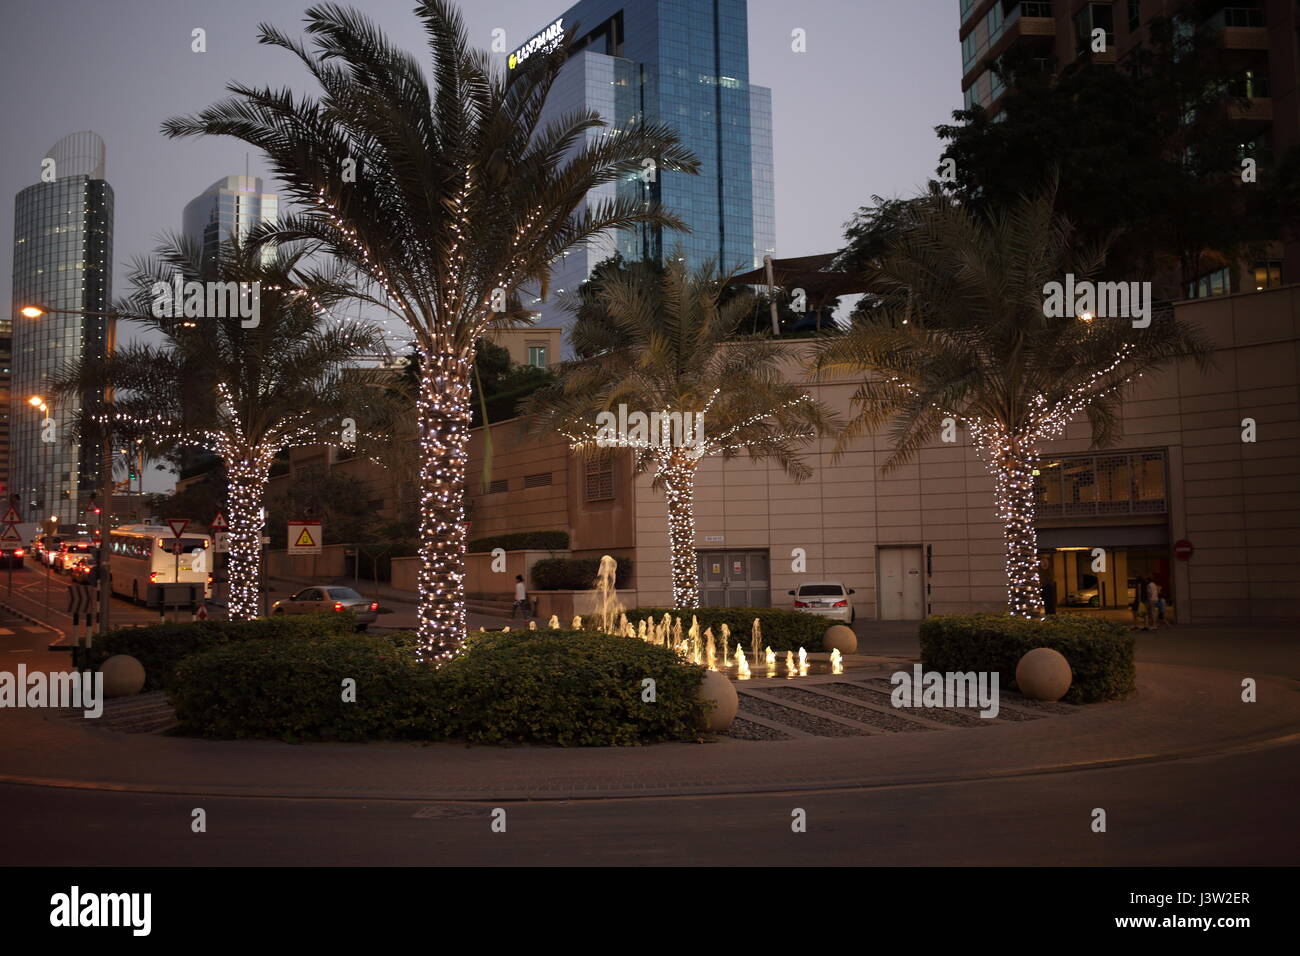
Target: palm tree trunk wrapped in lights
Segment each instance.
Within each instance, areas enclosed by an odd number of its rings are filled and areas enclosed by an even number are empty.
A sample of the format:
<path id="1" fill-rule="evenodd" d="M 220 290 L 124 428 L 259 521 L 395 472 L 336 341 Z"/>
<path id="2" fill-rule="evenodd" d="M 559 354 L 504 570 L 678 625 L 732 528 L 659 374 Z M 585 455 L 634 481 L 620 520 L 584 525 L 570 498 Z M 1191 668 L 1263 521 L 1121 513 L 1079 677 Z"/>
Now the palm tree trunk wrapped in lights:
<path id="1" fill-rule="evenodd" d="M 692 609 L 700 606 L 694 510 L 696 478 L 701 461 L 714 455 L 729 460 L 744 452 L 752 461 L 773 460 L 797 482 L 810 476 L 811 470 L 798 454 L 798 447 L 836 426 L 827 410 L 800 386 L 786 382 L 777 369 L 786 347 L 767 338 L 735 335 L 739 325 L 755 308 L 749 293 L 728 293 L 725 277 L 714 274 L 712 263 L 691 271 L 676 254 L 662 271 L 648 264 L 606 268 L 584 288 L 571 335 L 576 353 L 583 358 L 562 367 L 560 381 L 531 394 L 522 409 L 537 431 L 553 431 L 567 437 L 573 449 L 587 455 L 608 454 L 616 448 L 631 451 L 635 471 L 650 471 L 667 501 L 673 608 Z M 615 425 L 636 415 L 646 415 L 647 427 Z"/>
<path id="2" fill-rule="evenodd" d="M 1174 321 L 1172 310 L 1155 316 L 1148 327 L 1134 327 L 1132 317 L 1075 314 L 1072 302 L 1065 315 L 1055 316 L 1043 306 L 1051 283 L 1091 280 L 1101 272 L 1108 247 L 1080 248 L 1068 223 L 1054 215 L 1054 187 L 984 218 L 936 193 L 910 204 L 895 240 L 868 269 L 873 303 L 846 334 L 827 339 L 809 366 L 820 374 L 865 375 L 854 394 L 855 414 L 838 439 L 839 453 L 857 436 L 887 426 L 894 448 L 881 467 L 886 472 L 912 459 L 928 443 L 960 426 L 993 478 L 996 514 L 1003 528 L 1007 605 L 1010 614 L 1032 618 L 1042 614 L 1035 518 L 1035 476 L 1043 443 L 1061 436 L 1069 423 L 1086 416 L 1096 446 L 1108 445 L 1119 433 L 1121 402 L 1127 385 L 1142 374 L 1187 357 L 1205 366 L 1209 347 L 1197 330 Z"/>
<path id="3" fill-rule="evenodd" d="M 233 84 L 233 98 L 190 117 L 170 120 L 162 127 L 169 136 L 230 135 L 264 151 L 287 193 L 307 210 L 259 230 L 255 238 L 274 241 L 312 239 L 370 283 L 359 298 L 400 318 L 410 329 L 423 367 L 419 406 L 421 512 L 418 649 L 423 661 L 442 662 L 457 654 L 465 636 L 463 495 L 471 370 L 475 343 L 490 327 L 526 320 L 517 291 L 534 283 L 545 294 L 551 267 L 566 251 L 614 229 L 642 224 L 680 229 L 681 221 L 645 200 L 637 176 L 651 158 L 660 175 L 694 172 L 698 163 L 665 124 L 639 123 L 591 137 L 588 132 L 606 125 L 595 111 L 571 111 L 547 126 L 541 123 L 542 105 L 567 58 L 569 35 L 506 73 L 485 53 L 470 48 L 462 18 L 446 0 L 426 0 L 417 6 L 432 53 L 432 85 L 418 59 L 395 47 L 371 21 L 357 11 L 332 5 L 314 6 L 305 14 L 310 45 L 264 25 L 261 40 L 296 55 L 325 90 L 319 98 Z M 594 187 L 618 183 L 616 198 L 581 205 Z"/>

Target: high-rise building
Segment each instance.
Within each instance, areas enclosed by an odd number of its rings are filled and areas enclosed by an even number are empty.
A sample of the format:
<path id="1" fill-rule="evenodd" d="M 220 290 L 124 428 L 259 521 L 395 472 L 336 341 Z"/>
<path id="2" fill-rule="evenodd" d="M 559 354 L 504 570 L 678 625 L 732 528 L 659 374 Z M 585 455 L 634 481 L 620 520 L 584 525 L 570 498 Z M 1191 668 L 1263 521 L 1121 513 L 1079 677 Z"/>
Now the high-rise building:
<path id="1" fill-rule="evenodd" d="M 47 520 L 56 515 L 62 525 L 81 521 L 82 497 L 97 488 L 101 463 L 95 444 L 72 441 L 72 426 L 89 396 L 52 396 L 48 387 L 66 363 L 105 357 L 109 330 L 107 315 L 111 301 L 114 192 L 105 179 L 105 145 L 96 133 L 85 131 L 69 135 L 54 145 L 41 163 L 41 181 L 18 192 L 15 202 L 12 337 L 12 384 L 10 395 L 11 492 L 20 495 L 20 513 L 31 520 Z M 33 305 L 45 310 L 38 318 L 25 317 L 18 310 Z M 48 412 L 43 414 L 28 401 L 38 395 L 46 400 Z"/>
<path id="2" fill-rule="evenodd" d="M 982 106 L 995 118 L 1001 111 L 1005 86 L 993 68 L 1012 50 L 1022 51 L 1045 70 L 1055 72 L 1081 59 L 1099 63 L 1122 63 L 1148 36 L 1153 19 L 1181 17 L 1190 26 L 1198 22 L 1217 37 L 1224 65 L 1234 77 L 1232 93 L 1247 102 L 1231 106 L 1232 121 L 1240 131 L 1242 153 L 1260 158 L 1262 165 L 1300 144 L 1300 6 L 1293 0 L 1197 0 L 1116 0 L 1112 2 L 1081 2 L 1077 0 L 959 0 L 963 92 L 966 107 Z M 1195 280 L 1187 291 L 1189 298 L 1243 291 L 1259 291 L 1300 280 L 1300 243 L 1275 242 L 1259 259 L 1248 263 L 1235 275 L 1228 268 L 1219 268 Z M 1098 30 L 1105 37 L 1104 52 L 1095 52 L 1092 40 Z"/>
<path id="3" fill-rule="evenodd" d="M 691 233 L 665 233 L 648 227 L 625 231 L 569 253 L 554 269 L 548 302 L 532 302 L 540 325 L 568 328 L 572 322 L 562 303 L 590 273 L 593 265 L 617 252 L 627 259 L 662 260 L 679 248 L 692 266 L 712 261 L 721 269 L 751 269 L 775 249 L 771 91 L 749 84 L 746 0 L 582 0 L 543 27 L 509 56 L 510 70 L 572 29 L 575 35 L 569 59 L 548 98 L 543 120 L 577 109 L 596 110 L 608 126 L 588 131 L 590 141 L 640 122 L 661 122 L 672 126 L 701 162 L 698 176 L 652 169 L 597 189 L 586 198 L 588 204 L 619 195 L 658 201 L 685 221 Z"/>
<path id="4" fill-rule="evenodd" d="M 278 195 L 264 191 L 261 177 L 245 176 L 228 176 L 218 180 L 184 207 L 182 225 L 183 234 L 199 244 L 205 259 L 214 256 L 222 243 L 233 237 L 243 239 L 257 224 L 275 220 L 278 215 Z"/>

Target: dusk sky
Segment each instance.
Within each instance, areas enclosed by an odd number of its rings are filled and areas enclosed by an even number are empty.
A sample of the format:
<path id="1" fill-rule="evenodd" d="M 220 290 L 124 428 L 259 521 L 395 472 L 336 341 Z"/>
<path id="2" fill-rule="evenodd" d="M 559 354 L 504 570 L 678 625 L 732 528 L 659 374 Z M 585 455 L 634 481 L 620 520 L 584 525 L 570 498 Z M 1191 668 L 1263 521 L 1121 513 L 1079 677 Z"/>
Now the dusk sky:
<path id="1" fill-rule="evenodd" d="M 0 162 L 0 232 L 6 248 L 0 275 L 0 302 L 11 300 L 13 195 L 38 180 L 40 159 L 57 140 L 74 131 L 92 129 L 107 142 L 107 177 L 116 194 L 114 296 L 125 292 L 124 267 L 130 257 L 151 250 L 160 231 L 179 230 L 183 205 L 220 177 L 245 172 L 267 176 L 262 157 L 232 139 L 216 138 L 170 141 L 158 131 L 164 118 L 193 112 L 224 97 L 229 80 L 317 92 L 305 69 L 290 53 L 256 43 L 258 22 L 267 21 L 292 31 L 300 22 L 308 0 L 47 0 L 9 5 L 0 44 L 3 126 L 9 135 Z M 957 0 L 914 0 L 907 2 L 813 0 L 797 5 L 780 0 L 749 0 L 750 81 L 773 89 L 777 256 L 797 256 L 839 249 L 845 220 L 872 195 L 911 195 L 933 171 L 940 149 L 933 130 L 961 106 Z M 462 5 L 472 40 L 487 49 L 495 28 L 503 28 L 511 48 L 568 8 L 567 0 L 493 0 Z M 411 0 L 368 0 L 357 5 L 420 58 L 428 56 Z M 191 52 L 191 31 L 200 26 L 207 32 L 207 53 Z M 791 52 L 791 30 L 806 30 L 808 52 Z"/>

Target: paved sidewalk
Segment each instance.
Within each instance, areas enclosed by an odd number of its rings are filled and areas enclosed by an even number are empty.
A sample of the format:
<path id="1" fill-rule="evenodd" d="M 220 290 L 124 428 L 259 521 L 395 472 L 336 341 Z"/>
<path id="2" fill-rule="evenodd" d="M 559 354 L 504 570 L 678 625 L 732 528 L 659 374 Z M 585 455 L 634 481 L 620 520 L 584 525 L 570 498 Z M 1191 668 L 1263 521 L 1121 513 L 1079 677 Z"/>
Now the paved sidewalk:
<path id="1" fill-rule="evenodd" d="M 471 747 L 454 744 L 287 744 L 265 741 L 216 741 L 113 732 L 57 712 L 17 710 L 0 711 L 0 783 L 166 793 L 366 799 L 455 800 L 534 800 L 894 787 L 935 782 L 994 779 L 1172 759 L 1271 745 L 1300 738 L 1300 684 L 1284 678 L 1259 678 L 1259 703 L 1241 703 L 1240 673 L 1166 664 L 1146 664 L 1139 667 L 1139 691 L 1131 700 L 1087 707 L 1081 713 L 1026 722 L 919 734 L 758 742 L 722 739 L 706 744 L 668 744 L 638 748 Z"/>

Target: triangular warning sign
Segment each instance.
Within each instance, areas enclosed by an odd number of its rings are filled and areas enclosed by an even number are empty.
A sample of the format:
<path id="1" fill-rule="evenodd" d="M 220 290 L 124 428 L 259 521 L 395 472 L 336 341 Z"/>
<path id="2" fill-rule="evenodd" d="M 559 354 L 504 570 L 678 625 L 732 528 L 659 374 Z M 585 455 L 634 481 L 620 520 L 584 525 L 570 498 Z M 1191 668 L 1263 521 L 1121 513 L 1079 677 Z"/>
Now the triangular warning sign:
<path id="1" fill-rule="evenodd" d="M 214 530 L 224 529 L 228 527 L 227 521 L 223 513 L 219 512 L 212 520 L 209 527 Z"/>
<path id="2" fill-rule="evenodd" d="M 21 522 L 22 519 L 19 513 L 14 506 L 10 505 L 2 520 L 4 523 L 13 524 Z"/>
<path id="3" fill-rule="evenodd" d="M 0 533 L 0 542 L 20 542 L 23 540 L 22 536 L 17 530 L 12 523 L 5 525 L 3 533 Z"/>
<path id="4" fill-rule="evenodd" d="M 174 537 L 179 538 L 185 531 L 189 523 L 189 519 L 167 519 L 167 523 L 172 531 Z"/>
<path id="5" fill-rule="evenodd" d="M 310 534 L 308 528 L 304 527 L 297 539 L 294 546 L 297 547 L 314 547 L 315 543 Z"/>

